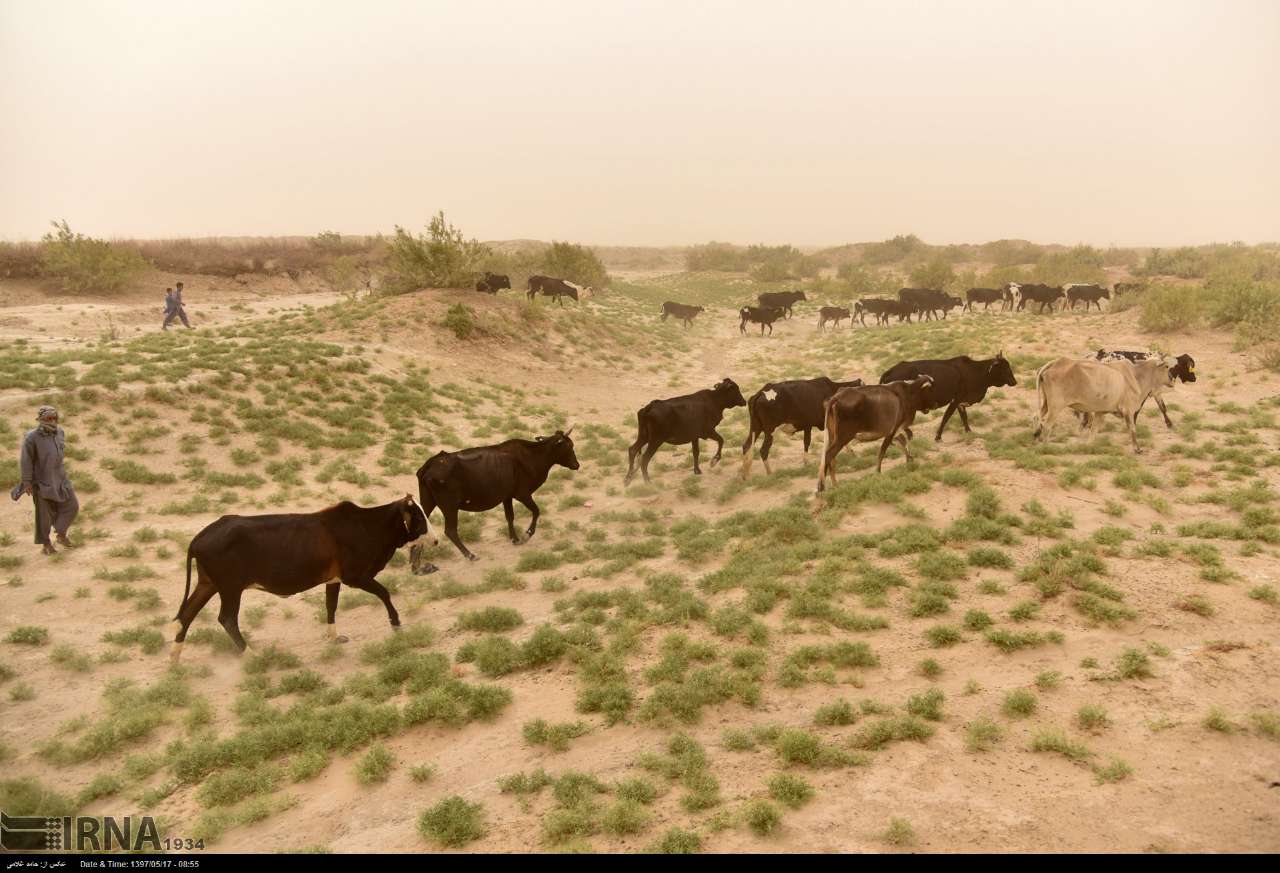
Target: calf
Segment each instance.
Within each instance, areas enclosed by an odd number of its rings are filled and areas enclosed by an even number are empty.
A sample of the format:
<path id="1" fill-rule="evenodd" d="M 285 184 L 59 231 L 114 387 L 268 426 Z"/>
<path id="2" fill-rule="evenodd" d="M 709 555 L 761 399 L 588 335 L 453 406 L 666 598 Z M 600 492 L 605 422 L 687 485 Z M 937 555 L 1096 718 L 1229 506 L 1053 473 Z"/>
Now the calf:
<path id="1" fill-rule="evenodd" d="M 731 379 L 725 378 L 712 388 L 673 398 L 651 401 L 637 412 L 638 438 L 629 449 L 629 467 L 623 484 L 629 484 L 634 476 L 637 456 L 643 449 L 640 466 L 644 481 L 649 483 L 648 464 L 662 444 L 682 445 L 691 442 L 694 473 L 700 476 L 699 455 L 699 439 L 715 440 L 717 451 L 711 462 L 713 466 L 720 461 L 724 441 L 716 429 L 727 409 L 746 405 L 739 388 Z"/>
<path id="2" fill-rule="evenodd" d="M 1098 362 L 1060 358 L 1043 366 L 1037 373 L 1036 385 L 1039 399 L 1039 422 L 1034 435 L 1036 439 L 1046 438 L 1054 420 L 1067 408 L 1088 414 L 1113 413 L 1123 417 L 1136 454 L 1142 453 L 1136 435 L 1136 416 L 1148 396 L 1157 389 L 1172 387 L 1174 381 L 1164 360 L 1143 360 L 1135 363 L 1125 360 Z M 1091 433 L 1096 431 L 1096 418 L 1090 418 Z"/>
<path id="3" fill-rule="evenodd" d="M 805 292 L 801 290 L 794 291 L 772 292 L 764 292 L 759 294 L 757 299 L 760 307 L 775 307 L 783 309 L 787 318 L 791 317 L 793 305 L 797 302 L 807 300 Z"/>
<path id="4" fill-rule="evenodd" d="M 966 291 L 964 309 L 972 311 L 974 303 L 982 303 L 985 311 L 989 309 L 991 303 L 1005 300 L 1006 290 L 987 288 L 971 288 Z"/>
<path id="5" fill-rule="evenodd" d="M 841 388 L 824 403 L 825 438 L 816 491 L 822 493 L 827 477 L 836 485 L 834 460 L 845 445 L 853 439 L 864 441 L 883 440 L 877 458 L 877 473 L 881 472 L 883 459 L 890 444 L 897 440 L 903 448 L 906 459 L 910 461 L 908 442 L 911 436 L 910 427 L 917 412 L 927 403 L 931 380 L 927 375 L 907 382 L 894 382 L 884 385 Z"/>
<path id="6" fill-rule="evenodd" d="M 682 304 L 668 301 L 662 304 L 661 315 L 661 320 L 665 321 L 669 316 L 673 316 L 683 321 L 686 327 L 691 326 L 692 319 L 704 311 L 704 307 Z"/>
<path id="7" fill-rule="evenodd" d="M 898 363 L 881 376 L 881 384 L 914 379 L 921 376 L 929 376 L 932 382 L 928 397 L 928 405 L 921 408 L 921 413 L 946 406 L 935 439 L 939 442 L 950 417 L 958 411 L 966 433 L 971 431 L 967 417 L 967 407 L 983 400 L 988 389 L 996 387 L 1013 387 L 1016 382 L 1009 363 L 1001 351 L 994 359 L 977 360 L 964 356 L 941 360 L 924 360 Z"/>
<path id="8" fill-rule="evenodd" d="M 803 430 L 803 452 L 808 455 L 812 429 L 824 430 L 824 402 L 840 388 L 863 385 L 861 378 L 846 382 L 835 382 L 825 377 L 810 379 L 768 383 L 748 399 L 749 431 L 743 445 L 742 479 L 749 478 L 753 458 L 752 447 L 758 436 L 764 434 L 759 453 L 767 474 L 771 474 L 768 460 L 775 430 L 782 426 L 792 433 Z"/>
<path id="9" fill-rule="evenodd" d="M 1101 312 L 1100 299 L 1111 299 L 1111 294 L 1106 288 L 1093 284 L 1075 284 L 1066 287 L 1066 299 L 1068 307 L 1073 311 L 1077 302 L 1083 301 L 1087 312 L 1091 303 Z"/>
<path id="10" fill-rule="evenodd" d="M 1197 382 L 1195 361 L 1190 355 L 1181 354 L 1176 357 L 1174 366 L 1170 368 L 1170 375 L 1175 379 L 1185 384 Z M 1134 362 L 1160 356 L 1151 352 L 1131 351 L 1108 351 L 1100 348 L 1092 358 L 1099 361 L 1114 360 L 1126 360 Z M 1162 396 L 1165 391 L 1164 387 L 1157 387 L 1150 396 L 1154 399 L 1167 427 L 1173 428 Z M 1089 426 L 1089 415 L 1082 415 L 1082 426 Z"/>
<path id="11" fill-rule="evenodd" d="M 820 315 L 818 325 L 820 331 L 825 329 L 825 324 L 829 321 L 835 324 L 837 329 L 839 326 L 839 321 L 852 318 L 849 308 L 825 306 L 820 308 Z"/>
<path id="12" fill-rule="evenodd" d="M 1035 302 L 1040 304 L 1039 314 L 1043 314 L 1046 306 L 1053 312 L 1055 301 L 1065 297 L 1065 292 L 1062 287 L 1039 284 L 1027 284 L 1018 286 L 1018 290 L 1020 299 L 1017 305 L 1017 310 L 1022 311 L 1028 301 Z"/>
<path id="13" fill-rule="evenodd" d="M 740 332 L 745 335 L 747 322 L 761 324 L 761 334 L 763 337 L 765 325 L 768 325 L 770 336 L 772 332 L 772 326 L 775 321 L 785 316 L 784 308 L 767 306 L 757 307 L 745 306 L 739 311 L 740 319 Z"/>
<path id="14" fill-rule="evenodd" d="M 540 512 L 532 494 L 545 483 L 552 467 L 558 465 L 574 471 L 580 467 L 570 435 L 572 428 L 533 440 L 513 439 L 491 446 L 465 449 L 455 452 L 442 451 L 431 457 L 417 472 L 423 511 L 428 515 L 438 506 L 444 518 L 446 536 L 468 560 L 478 559 L 463 543 L 458 534 L 458 511 L 484 512 L 502 503 L 511 542 L 518 545 L 521 541 L 514 528 L 513 500 L 517 500 L 532 512 L 526 539 L 534 535 Z"/>
<path id="15" fill-rule="evenodd" d="M 490 272 L 486 272 L 483 279 L 476 283 L 476 290 L 485 293 L 495 294 L 502 289 L 510 289 L 511 287 L 509 276 L 501 274 L 495 274 Z"/>
<path id="16" fill-rule="evenodd" d="M 250 516 L 226 515 L 203 528 L 188 546 L 185 595 L 174 621 L 179 624 L 170 658 L 177 662 L 190 624 L 216 592 L 220 598 L 219 621 L 241 653 L 248 647 L 238 627 L 238 614 L 243 591 L 252 587 L 285 597 L 325 584 L 329 637 L 336 637 L 334 621 L 341 583 L 376 595 L 385 606 L 393 629 L 401 625 L 388 591 L 376 579 L 398 548 L 430 532 L 424 511 L 408 495 L 400 501 L 366 509 L 345 501 L 317 513 Z M 191 590 L 192 562 L 197 568 L 197 586 Z"/>

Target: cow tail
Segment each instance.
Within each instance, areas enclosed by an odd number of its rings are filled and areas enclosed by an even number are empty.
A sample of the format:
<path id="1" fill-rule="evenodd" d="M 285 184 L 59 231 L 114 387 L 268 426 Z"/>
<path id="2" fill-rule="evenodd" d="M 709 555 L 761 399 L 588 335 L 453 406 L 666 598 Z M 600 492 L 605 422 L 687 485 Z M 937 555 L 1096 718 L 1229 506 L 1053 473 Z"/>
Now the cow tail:
<path id="1" fill-rule="evenodd" d="M 178 613 L 175 617 L 174 621 L 179 621 L 183 610 L 189 598 L 191 586 L 191 566 L 193 559 L 191 548 L 189 545 L 187 557 L 186 572 L 186 580 L 184 594 Z"/>
<path id="2" fill-rule="evenodd" d="M 822 490 L 827 474 L 827 463 L 829 447 L 833 441 L 838 417 L 835 413 L 834 395 L 824 401 L 824 432 L 822 456 L 820 462 L 818 482 L 818 490 Z"/>
<path id="3" fill-rule="evenodd" d="M 1038 396 L 1039 406 L 1040 423 L 1043 424 L 1048 414 L 1048 404 L 1047 393 L 1044 388 L 1042 382 L 1042 378 L 1045 371 L 1052 362 L 1048 362 L 1036 371 L 1036 388 Z"/>

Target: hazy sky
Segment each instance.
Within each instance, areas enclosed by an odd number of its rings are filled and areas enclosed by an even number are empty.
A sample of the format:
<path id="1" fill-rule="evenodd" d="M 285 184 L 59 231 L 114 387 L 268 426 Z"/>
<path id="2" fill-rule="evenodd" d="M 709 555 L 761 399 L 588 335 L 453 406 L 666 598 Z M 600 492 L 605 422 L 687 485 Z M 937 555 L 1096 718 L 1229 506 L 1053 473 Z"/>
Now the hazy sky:
<path id="1" fill-rule="evenodd" d="M 1121 245 L 1280 239 L 1280 2 L 1127 2 L 839 2 L 433 2 L 0 0 L 0 238 L 37 238 L 56 217 L 94 235 L 148 237 L 390 231 L 396 223 L 419 229 L 437 208 L 468 234 L 484 239 L 524 237 L 622 244 L 677 244 L 704 241 L 834 244 L 913 232 L 934 243 L 1008 238 Z"/>

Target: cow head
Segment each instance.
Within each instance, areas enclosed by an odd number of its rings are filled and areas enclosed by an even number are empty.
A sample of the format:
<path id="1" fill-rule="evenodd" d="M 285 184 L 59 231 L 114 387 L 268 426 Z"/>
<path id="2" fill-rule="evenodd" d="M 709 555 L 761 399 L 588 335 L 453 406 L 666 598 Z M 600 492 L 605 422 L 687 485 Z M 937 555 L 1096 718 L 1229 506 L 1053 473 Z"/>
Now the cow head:
<path id="1" fill-rule="evenodd" d="M 806 293 L 802 290 L 791 292 L 794 299 L 798 301 L 807 301 Z"/>
<path id="2" fill-rule="evenodd" d="M 1003 355 L 1002 349 L 998 354 L 989 364 L 987 376 L 988 384 L 992 387 L 1014 386 L 1017 384 L 1010 363 Z"/>
<path id="3" fill-rule="evenodd" d="M 922 402 L 922 407 L 927 407 L 931 405 L 930 397 L 934 381 L 932 377 L 926 374 L 922 374 L 907 382 L 910 387 L 920 395 Z"/>
<path id="4" fill-rule="evenodd" d="M 550 437 L 538 437 L 537 442 L 544 445 L 550 450 L 552 463 L 557 464 L 571 470 L 577 470 L 581 467 L 575 453 L 573 441 L 570 437 L 573 427 L 571 426 L 568 431 L 558 431 Z"/>
<path id="5" fill-rule="evenodd" d="M 1194 360 L 1190 355 L 1182 354 L 1176 357 L 1176 366 L 1172 367 L 1170 372 L 1172 376 L 1185 383 L 1194 383 L 1197 379 Z"/>
<path id="6" fill-rule="evenodd" d="M 572 286 L 566 284 L 564 294 L 571 297 L 574 301 L 579 301 L 579 296 L 578 289 Z"/>
<path id="7" fill-rule="evenodd" d="M 746 406 L 746 402 L 738 386 L 730 378 L 726 378 L 714 386 L 712 390 L 724 408 L 731 408 L 741 406 Z"/>
<path id="8" fill-rule="evenodd" d="M 424 535 L 432 536 L 433 545 L 438 543 L 431 531 L 425 514 L 410 495 L 406 494 L 402 500 L 398 501 L 400 514 L 404 530 L 404 539 L 401 546 Z"/>

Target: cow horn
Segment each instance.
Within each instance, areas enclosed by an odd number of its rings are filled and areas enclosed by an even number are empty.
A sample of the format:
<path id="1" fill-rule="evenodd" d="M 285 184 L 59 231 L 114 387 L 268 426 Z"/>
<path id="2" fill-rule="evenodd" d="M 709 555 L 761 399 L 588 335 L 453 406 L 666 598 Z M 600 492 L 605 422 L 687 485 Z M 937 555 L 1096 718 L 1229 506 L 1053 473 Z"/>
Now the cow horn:
<path id="1" fill-rule="evenodd" d="M 570 436 L 574 428 L 574 426 L 570 426 L 565 432 L 564 434 L 566 437 Z"/>

